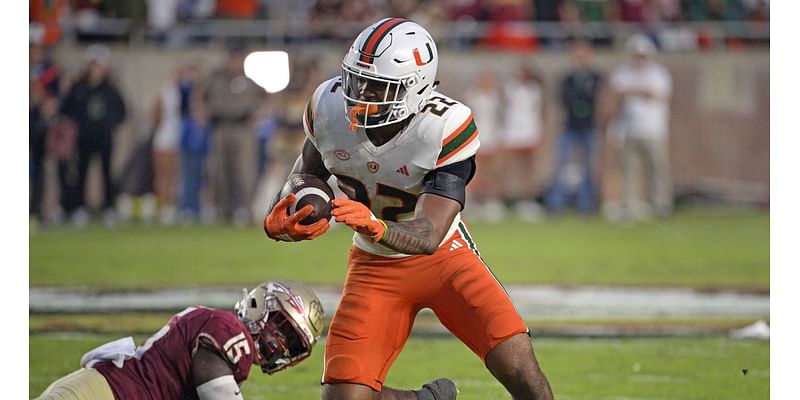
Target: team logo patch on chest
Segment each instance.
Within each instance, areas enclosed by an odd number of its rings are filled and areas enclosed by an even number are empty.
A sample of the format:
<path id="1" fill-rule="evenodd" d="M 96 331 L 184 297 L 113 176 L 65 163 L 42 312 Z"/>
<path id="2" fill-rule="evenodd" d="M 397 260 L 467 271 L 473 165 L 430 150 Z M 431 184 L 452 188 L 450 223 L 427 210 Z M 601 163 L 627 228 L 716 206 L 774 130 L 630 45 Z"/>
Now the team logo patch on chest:
<path id="1" fill-rule="evenodd" d="M 377 162 L 373 161 L 369 161 L 368 163 L 367 161 L 367 166 L 368 170 L 372 173 L 376 173 L 379 170 L 380 166 Z"/>
<path id="2" fill-rule="evenodd" d="M 332 153 L 336 156 L 335 157 L 343 161 L 348 161 L 351 157 L 351 155 L 346 151 L 341 149 L 337 149 Z"/>

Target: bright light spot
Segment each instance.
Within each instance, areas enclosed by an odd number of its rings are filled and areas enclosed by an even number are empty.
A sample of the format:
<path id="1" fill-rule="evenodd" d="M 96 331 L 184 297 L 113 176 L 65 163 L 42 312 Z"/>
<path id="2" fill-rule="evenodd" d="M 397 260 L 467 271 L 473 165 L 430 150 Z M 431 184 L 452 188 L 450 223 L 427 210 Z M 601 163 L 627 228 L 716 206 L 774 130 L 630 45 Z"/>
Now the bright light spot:
<path id="1" fill-rule="evenodd" d="M 288 53 L 281 51 L 262 51 L 248 54 L 244 61 L 244 71 L 246 76 L 270 93 L 275 93 L 285 89 L 288 85 L 290 77 Z"/>

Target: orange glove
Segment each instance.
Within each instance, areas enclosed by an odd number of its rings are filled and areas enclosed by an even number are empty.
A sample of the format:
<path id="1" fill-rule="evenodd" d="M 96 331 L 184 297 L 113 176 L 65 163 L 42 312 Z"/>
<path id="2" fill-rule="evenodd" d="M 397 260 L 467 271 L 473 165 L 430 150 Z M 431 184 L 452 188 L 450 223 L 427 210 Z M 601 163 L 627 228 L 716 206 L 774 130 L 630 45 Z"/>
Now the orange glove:
<path id="1" fill-rule="evenodd" d="M 313 212 L 313 206 L 309 204 L 297 211 L 292 216 L 288 215 L 288 208 L 296 201 L 296 197 L 292 192 L 288 196 L 276 203 L 264 221 L 264 229 L 267 236 L 277 241 L 288 241 L 311 240 L 323 234 L 329 229 L 330 225 L 327 219 L 322 219 L 310 225 L 303 225 L 299 222 Z"/>
<path id="2" fill-rule="evenodd" d="M 344 223 L 357 232 L 367 236 L 374 242 L 379 241 L 386 233 L 387 227 L 384 221 L 376 218 L 372 212 L 362 203 L 348 199 L 334 199 L 332 202 L 333 208 L 331 213 L 335 218 L 336 222 Z"/>

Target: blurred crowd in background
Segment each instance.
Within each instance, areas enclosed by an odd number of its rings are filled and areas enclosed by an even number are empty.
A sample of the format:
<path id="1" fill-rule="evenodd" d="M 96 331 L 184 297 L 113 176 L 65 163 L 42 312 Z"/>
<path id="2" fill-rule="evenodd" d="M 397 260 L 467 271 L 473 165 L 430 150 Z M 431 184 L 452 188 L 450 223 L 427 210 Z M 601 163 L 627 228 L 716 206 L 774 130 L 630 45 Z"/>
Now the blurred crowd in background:
<path id="1" fill-rule="evenodd" d="M 83 41 L 118 40 L 155 42 L 164 45 L 180 45 L 218 39 L 227 35 L 258 35 L 283 44 L 328 40 L 348 42 L 366 25 L 386 15 L 405 17 L 431 28 L 433 35 L 454 45 L 525 50 L 561 45 L 568 36 L 579 34 L 590 37 L 595 45 L 612 45 L 620 29 L 645 30 L 659 38 L 661 46 L 671 49 L 713 48 L 721 37 L 727 46 L 745 46 L 752 43 L 767 44 L 769 35 L 769 0 L 301 0 L 292 1 L 273 0 L 30 0 L 31 38 L 45 45 L 64 40 Z M 235 23 L 248 20 L 251 24 Z"/>
<path id="2" fill-rule="evenodd" d="M 178 223 L 220 222 L 244 225 L 259 220 L 264 216 L 253 212 L 253 204 L 268 205 L 275 190 L 279 189 L 297 154 L 304 138 L 301 115 L 310 94 L 321 79 L 313 62 L 294 65 L 292 83 L 278 96 L 267 96 L 267 92 L 244 75 L 243 62 L 247 53 L 240 46 L 229 46 L 226 60 L 220 65 L 208 65 L 201 61 L 176 65 L 169 79 L 162 84 L 147 108 L 143 139 L 134 143 L 134 148 L 126 152 L 114 151 L 115 135 L 126 118 L 126 96 L 111 68 L 111 52 L 105 45 L 93 44 L 85 50 L 82 70 L 75 77 L 62 73 L 61 66 L 40 46 L 31 46 L 30 125 L 31 183 L 30 212 L 33 219 L 44 226 L 66 223 L 82 228 L 96 215 L 109 227 L 134 220 L 171 225 Z M 54 160 L 57 172 L 57 188 L 58 206 L 53 210 L 45 209 L 46 159 Z M 89 166 L 95 159 L 100 167 L 102 199 L 92 205 L 87 181 L 90 175 Z M 112 177 L 112 155 L 126 154 L 120 173 Z"/>
<path id="3" fill-rule="evenodd" d="M 472 108 L 480 130 L 479 172 L 470 186 L 470 207 L 465 211 L 477 220 L 498 221 L 512 214 L 522 220 L 536 220 L 572 209 L 585 216 L 597 213 L 602 205 L 597 168 L 605 166 L 602 147 L 609 143 L 619 166 L 623 190 L 620 206 L 606 215 L 617 220 L 667 218 L 673 210 L 667 136 L 672 81 L 669 72 L 654 61 L 656 52 L 687 48 L 704 49 L 715 42 L 704 36 L 704 25 L 663 25 L 675 21 L 738 21 L 721 43 L 728 48 L 769 45 L 768 23 L 765 33 L 744 32 L 742 28 L 760 30 L 769 19 L 769 0 L 491 0 L 403 1 L 301 0 L 292 2 L 244 0 L 84 0 L 30 0 L 30 211 L 32 227 L 71 226 L 82 228 L 95 217 L 109 227 L 134 222 L 161 224 L 225 223 L 241 226 L 259 223 L 300 149 L 303 140 L 302 111 L 317 84 L 329 77 L 316 58 L 292 58 L 290 87 L 278 94 L 269 94 L 244 75 L 245 39 L 252 33 L 243 28 L 237 40 L 225 38 L 226 58 L 221 64 L 200 58 L 174 65 L 170 76 L 147 104 L 145 133 L 125 155 L 119 174 L 112 169 L 116 131 L 131 117 L 130 99 L 113 70 L 113 45 L 199 46 L 219 35 L 201 23 L 207 21 L 284 21 L 279 37 L 284 45 L 332 40 L 348 44 L 361 28 L 386 15 L 406 17 L 431 27 L 465 26 L 475 28 L 446 36 L 439 48 L 481 47 L 528 53 L 550 48 L 569 54 L 570 65 L 554 82 L 545 82 L 535 63 L 521 63 L 512 74 L 503 75 L 488 69 L 480 72 L 471 86 L 451 95 Z M 545 108 L 556 107 L 566 116 L 558 127 L 550 176 L 543 182 L 533 173 L 547 125 Z M 80 71 L 68 71 L 51 50 L 66 43 L 83 50 Z M 603 70 L 595 64 L 594 49 L 615 45 L 627 54 L 613 69 Z M 649 189 L 637 200 L 636 182 L 633 157 L 641 157 Z M 90 199 L 90 164 L 99 164 L 98 199 Z M 55 187 L 47 187 L 47 160 L 56 170 Z M 669 32 L 691 29 L 690 40 L 678 40 Z M 55 193 L 57 206 L 48 208 L 45 193 Z M 546 96 L 544 85 L 556 85 L 555 96 Z M 643 126 L 635 119 L 651 121 Z"/>

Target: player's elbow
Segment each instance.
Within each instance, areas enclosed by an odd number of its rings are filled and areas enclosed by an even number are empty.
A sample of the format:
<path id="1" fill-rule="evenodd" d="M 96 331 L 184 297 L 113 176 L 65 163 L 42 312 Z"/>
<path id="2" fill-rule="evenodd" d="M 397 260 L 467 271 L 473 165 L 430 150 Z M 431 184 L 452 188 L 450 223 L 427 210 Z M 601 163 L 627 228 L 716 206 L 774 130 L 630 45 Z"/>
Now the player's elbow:
<path id="1" fill-rule="evenodd" d="M 435 245 L 439 243 L 436 243 L 430 242 L 428 245 L 423 247 L 421 253 L 422 254 L 426 255 L 430 255 L 434 254 L 437 250 L 438 246 Z"/>
<path id="2" fill-rule="evenodd" d="M 424 246 L 422 246 L 422 254 L 431 255 L 435 253 L 438 249 L 440 245 L 443 241 L 445 237 L 447 232 L 443 231 L 430 235 L 426 241 Z"/>

